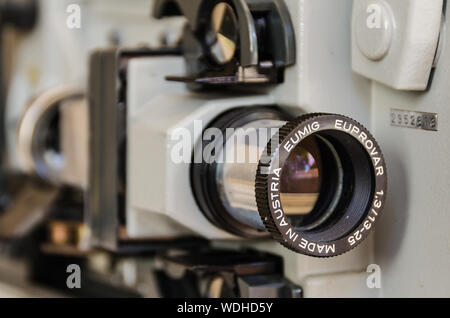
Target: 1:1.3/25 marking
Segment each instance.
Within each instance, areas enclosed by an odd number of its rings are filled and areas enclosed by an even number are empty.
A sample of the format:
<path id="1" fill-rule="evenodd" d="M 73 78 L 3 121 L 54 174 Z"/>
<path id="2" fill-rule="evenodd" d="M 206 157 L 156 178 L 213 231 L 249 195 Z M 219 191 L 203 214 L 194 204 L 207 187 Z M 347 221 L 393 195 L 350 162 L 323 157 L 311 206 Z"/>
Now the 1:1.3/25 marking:
<path id="1" fill-rule="evenodd" d="M 378 212 L 382 206 L 382 202 L 380 199 L 384 194 L 383 190 L 380 191 L 375 193 L 375 196 L 371 209 L 367 218 L 364 222 L 361 228 L 360 228 L 352 234 L 354 235 L 349 236 L 347 240 L 351 247 L 352 246 L 354 245 L 363 238 L 362 235 L 365 231 L 369 231 L 372 227 L 374 222 L 375 222 L 378 215 Z"/>

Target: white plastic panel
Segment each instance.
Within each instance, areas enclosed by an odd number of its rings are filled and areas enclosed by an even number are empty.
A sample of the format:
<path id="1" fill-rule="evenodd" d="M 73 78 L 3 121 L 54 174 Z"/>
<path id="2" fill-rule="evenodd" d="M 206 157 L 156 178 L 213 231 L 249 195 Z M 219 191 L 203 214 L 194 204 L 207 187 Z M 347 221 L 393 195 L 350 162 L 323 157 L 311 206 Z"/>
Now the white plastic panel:
<path id="1" fill-rule="evenodd" d="M 352 25 L 352 67 L 355 72 L 391 87 L 400 90 L 414 90 L 421 91 L 427 88 L 430 74 L 436 53 L 441 26 L 443 0 L 355 0 L 353 4 Z"/>

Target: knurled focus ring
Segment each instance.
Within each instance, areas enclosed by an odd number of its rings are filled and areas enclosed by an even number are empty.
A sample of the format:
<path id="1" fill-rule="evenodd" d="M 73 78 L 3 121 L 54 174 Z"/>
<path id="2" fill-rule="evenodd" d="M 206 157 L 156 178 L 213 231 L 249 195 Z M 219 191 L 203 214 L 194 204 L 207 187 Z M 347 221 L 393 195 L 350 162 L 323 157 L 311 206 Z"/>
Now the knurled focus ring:
<path id="1" fill-rule="evenodd" d="M 352 249 L 360 244 L 374 228 L 380 216 L 385 203 L 387 186 L 386 165 L 380 148 L 374 138 L 366 128 L 354 120 L 343 115 L 315 113 L 304 115 L 284 125 L 268 144 L 261 157 L 256 175 L 255 187 L 257 207 L 263 223 L 274 239 L 289 249 L 302 254 L 319 257 L 330 257 L 342 254 Z M 316 231 L 306 231 L 298 230 L 290 223 L 281 203 L 280 178 L 284 164 L 293 149 L 300 144 L 306 138 L 313 135 L 325 136 L 334 142 L 343 154 L 343 160 L 346 166 L 347 174 L 353 183 L 346 189 L 346 198 L 343 197 L 334 214 L 336 219 L 324 229 Z"/>

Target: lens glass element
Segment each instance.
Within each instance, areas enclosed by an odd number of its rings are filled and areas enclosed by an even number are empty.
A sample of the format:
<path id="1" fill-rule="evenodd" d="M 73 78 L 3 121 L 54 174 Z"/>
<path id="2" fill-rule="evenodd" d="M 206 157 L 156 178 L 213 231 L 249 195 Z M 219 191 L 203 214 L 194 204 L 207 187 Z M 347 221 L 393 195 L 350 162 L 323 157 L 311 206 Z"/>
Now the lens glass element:
<path id="1" fill-rule="evenodd" d="M 321 159 L 318 145 L 314 137 L 309 137 L 296 147 L 291 152 L 283 167 L 281 177 L 281 199 L 283 206 L 283 211 L 288 215 L 304 215 L 308 214 L 313 210 L 319 196 L 320 188 L 322 182 L 320 173 L 321 167 Z"/>
<path id="2" fill-rule="evenodd" d="M 284 213 L 287 215 L 291 223 L 299 230 L 312 230 L 327 222 L 334 212 L 342 192 L 343 172 L 340 158 L 332 143 L 318 134 L 303 139 L 293 150 L 292 150 L 283 166 L 281 174 L 281 201 Z"/>

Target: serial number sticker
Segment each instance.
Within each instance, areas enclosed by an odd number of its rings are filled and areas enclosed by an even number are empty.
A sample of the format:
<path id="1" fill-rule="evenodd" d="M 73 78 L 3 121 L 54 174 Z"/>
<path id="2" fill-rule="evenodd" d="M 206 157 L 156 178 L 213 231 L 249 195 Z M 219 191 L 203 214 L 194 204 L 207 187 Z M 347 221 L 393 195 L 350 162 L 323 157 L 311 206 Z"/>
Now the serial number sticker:
<path id="1" fill-rule="evenodd" d="M 429 113 L 413 111 L 402 110 L 396 109 L 391 109 L 391 125 L 394 126 L 402 127 L 419 129 L 431 131 L 438 131 L 438 115 L 435 113 Z"/>

